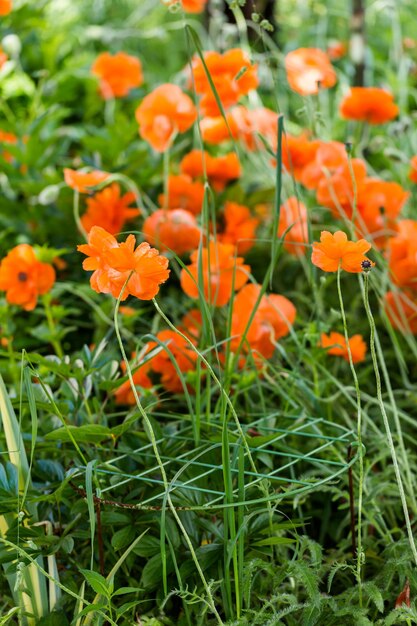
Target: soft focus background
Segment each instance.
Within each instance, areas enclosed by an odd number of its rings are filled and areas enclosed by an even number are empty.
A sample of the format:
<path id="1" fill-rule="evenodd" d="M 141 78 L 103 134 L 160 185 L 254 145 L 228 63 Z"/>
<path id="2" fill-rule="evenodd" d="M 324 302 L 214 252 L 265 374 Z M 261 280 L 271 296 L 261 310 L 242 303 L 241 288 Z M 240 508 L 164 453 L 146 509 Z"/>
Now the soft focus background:
<path id="1" fill-rule="evenodd" d="M 243 173 L 219 192 L 206 184 L 207 203 L 197 221 L 202 233 L 210 221 L 223 229 L 225 202 L 241 203 L 260 224 L 254 244 L 244 255 L 252 280 L 296 306 L 296 319 L 280 335 L 269 332 L 273 356 L 258 359 L 245 351 L 236 360 L 228 350 L 235 300 L 222 307 L 206 306 L 203 297 L 192 299 L 180 286 L 181 269 L 190 264 L 190 249 L 180 257 L 168 251 L 171 273 L 156 302 L 129 298 L 114 321 L 115 298 L 92 290 L 77 247 L 84 241 L 76 220 L 85 213 L 88 195 L 75 193 L 64 181 L 64 169 L 94 168 L 115 174 L 121 187 L 150 214 L 158 208 L 170 173 L 177 173 L 182 157 L 203 145 L 197 123 L 177 137 L 166 154 L 157 153 L 139 134 L 135 112 L 144 98 L 162 83 L 175 83 L 197 101 L 189 82 L 190 62 L 206 52 L 242 48 L 258 66 L 259 87 L 241 100 L 248 109 L 264 107 L 283 115 L 285 133 L 324 142 L 338 141 L 366 163 L 368 176 L 399 184 L 408 198 L 397 219 L 417 222 L 416 185 L 410 178 L 410 159 L 417 154 L 417 24 L 413 0 L 209 0 L 202 13 L 192 14 L 158 0 L 14 0 L 12 12 L 0 17 L 0 84 L 0 133 L 12 133 L 16 141 L 0 134 L 0 259 L 20 243 L 31 244 L 40 260 L 56 267 L 56 283 L 31 312 L 0 298 L 0 411 L 0 624 L 31 626 L 145 625 L 156 626 L 407 625 L 417 623 L 416 527 L 417 359 L 416 295 L 406 315 L 409 324 L 392 323 L 387 315 L 386 293 L 397 288 L 385 246 L 372 245 L 369 301 L 376 321 L 376 355 L 383 383 L 380 396 L 371 355 L 371 330 L 363 299 L 363 277 L 344 272 L 341 281 L 349 336 L 359 335 L 366 346 L 356 365 L 362 408 L 363 478 L 358 463 L 356 388 L 346 353 L 333 356 L 320 346 L 321 333 L 344 332 L 336 275 L 325 273 L 311 264 L 311 246 L 323 230 L 352 232 L 352 222 L 337 218 L 284 168 L 275 141 L 263 141 L 253 152 L 240 140 L 205 147 L 214 156 L 237 152 Z M 303 47 L 327 51 L 337 75 L 337 85 L 306 98 L 290 89 L 285 68 L 286 54 Z M 145 81 L 122 98 L 103 100 L 91 68 L 99 53 L 123 51 L 141 60 Z M 341 118 L 339 103 L 353 85 L 382 87 L 392 93 L 400 115 L 381 126 Z M 282 203 L 294 195 L 307 206 L 309 230 L 305 251 L 298 257 L 278 247 L 279 189 Z M 135 383 L 149 423 L 133 399 L 120 349 L 120 341 L 136 374 L 137 358 L 153 342 L 143 362 L 164 355 L 163 365 Z M 174 488 L 172 509 L 150 441 L 152 429 Z M 409 235 L 407 273 L 413 294 L 417 278 L 417 243 Z M 143 214 L 122 229 L 143 241 Z M 175 328 L 192 337 L 193 346 L 175 344 Z M 278 323 L 266 306 L 258 326 Z M 200 315 L 196 329 L 183 317 L 196 308 Z M 247 448 L 252 449 L 260 474 L 248 462 Z M 174 326 L 167 352 L 163 334 Z M 174 378 L 174 389 L 163 382 L 166 371 Z M 274 271 L 266 279 L 269 263 L 277 253 Z M 356 553 L 358 532 L 362 538 L 362 555 Z M 186 349 L 193 366 L 182 364 Z M 397 474 L 393 462 L 393 447 L 398 459 Z M 411 518 L 406 526 L 404 502 Z M 398 473 L 406 491 L 400 494 Z"/>

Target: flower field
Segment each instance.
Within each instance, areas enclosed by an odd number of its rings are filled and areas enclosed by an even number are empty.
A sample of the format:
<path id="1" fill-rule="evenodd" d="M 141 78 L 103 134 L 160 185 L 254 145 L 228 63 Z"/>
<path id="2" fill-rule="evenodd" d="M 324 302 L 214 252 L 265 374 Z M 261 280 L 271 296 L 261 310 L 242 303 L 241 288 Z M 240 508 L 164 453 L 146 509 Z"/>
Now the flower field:
<path id="1" fill-rule="evenodd" d="M 412 1 L 313 0 L 0 0 L 0 581 L 0 625 L 33 626 L 299 626 L 417 625 L 417 29 Z"/>

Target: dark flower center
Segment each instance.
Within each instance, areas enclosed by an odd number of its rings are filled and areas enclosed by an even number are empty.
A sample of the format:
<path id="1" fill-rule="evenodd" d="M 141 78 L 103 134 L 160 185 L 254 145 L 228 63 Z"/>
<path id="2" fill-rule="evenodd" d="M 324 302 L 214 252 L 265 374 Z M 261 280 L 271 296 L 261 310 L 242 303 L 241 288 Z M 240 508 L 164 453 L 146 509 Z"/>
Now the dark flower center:
<path id="1" fill-rule="evenodd" d="M 18 277 L 19 282 L 26 282 L 28 278 L 28 274 L 25 272 L 19 272 L 17 277 Z"/>

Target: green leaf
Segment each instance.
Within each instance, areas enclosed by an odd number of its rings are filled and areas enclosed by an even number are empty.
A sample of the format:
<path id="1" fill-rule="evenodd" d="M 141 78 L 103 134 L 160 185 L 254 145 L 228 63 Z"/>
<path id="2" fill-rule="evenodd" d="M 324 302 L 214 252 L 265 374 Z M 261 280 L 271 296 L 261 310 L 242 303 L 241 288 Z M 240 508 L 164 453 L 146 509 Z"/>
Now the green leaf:
<path id="1" fill-rule="evenodd" d="M 303 522 L 294 519 L 293 521 L 291 520 L 283 522 L 278 522 L 271 525 L 271 527 L 266 527 L 258 532 L 263 535 L 267 534 L 269 535 L 272 531 L 287 530 L 291 530 L 303 526 Z"/>
<path id="2" fill-rule="evenodd" d="M 76 614 L 75 617 L 77 619 L 80 617 L 97 612 L 106 610 L 107 606 L 106 604 L 91 604 L 86 606 L 83 610 Z"/>
<path id="3" fill-rule="evenodd" d="M 129 525 L 115 532 L 111 540 L 111 543 L 114 550 L 117 551 L 124 548 L 127 545 L 132 542 L 135 537 L 135 530 L 133 526 Z"/>
<path id="4" fill-rule="evenodd" d="M 157 554 L 150 558 L 147 562 L 142 572 L 141 583 L 145 589 L 150 589 L 158 587 L 162 581 L 162 560 L 160 554 Z"/>
<path id="5" fill-rule="evenodd" d="M 365 584 L 363 589 L 374 603 L 379 612 L 384 612 L 384 603 L 383 598 L 381 592 L 378 588 L 374 582 L 370 581 Z"/>
<path id="6" fill-rule="evenodd" d="M 99 443 L 104 440 L 110 438 L 111 434 L 111 430 L 104 426 L 96 424 L 89 424 L 78 427 L 74 426 L 62 427 L 48 433 L 44 438 L 52 441 L 71 442 L 72 440 L 69 432 L 78 443 Z"/>
<path id="7" fill-rule="evenodd" d="M 68 535 L 68 536 L 63 537 L 61 541 L 60 542 L 60 548 L 69 555 L 71 553 L 74 547 L 74 540 L 72 536 Z"/>
<path id="8" fill-rule="evenodd" d="M 291 538 L 281 537 L 270 537 L 258 541 L 251 544 L 253 546 L 258 546 L 279 545 L 288 545 L 296 542 L 296 540 Z"/>
<path id="9" fill-rule="evenodd" d="M 55 611 L 41 618 L 36 622 L 36 626 L 67 626 L 69 623 L 63 611 Z"/>
<path id="10" fill-rule="evenodd" d="M 117 617 L 119 617 L 128 611 L 135 607 L 143 601 L 140 600 L 134 600 L 136 601 L 131 601 L 127 603 L 125 603 L 118 608 L 116 610 Z"/>
<path id="11" fill-rule="evenodd" d="M 88 583 L 96 593 L 104 596 L 107 598 L 111 598 L 111 586 L 109 582 L 100 574 L 96 572 L 89 570 L 84 569 L 80 569 L 80 571 L 86 579 Z"/>
<path id="12" fill-rule="evenodd" d="M 155 554 L 159 554 L 160 550 L 160 539 L 149 535 L 146 535 L 142 540 L 138 546 L 134 550 L 135 554 L 139 555 L 139 556 L 148 558 L 155 555 Z"/>
<path id="13" fill-rule="evenodd" d="M 128 587 L 121 587 L 114 592 L 112 596 L 126 595 L 124 594 L 135 593 L 141 591 L 141 588 L 137 587 L 132 587 L 126 586 Z"/>

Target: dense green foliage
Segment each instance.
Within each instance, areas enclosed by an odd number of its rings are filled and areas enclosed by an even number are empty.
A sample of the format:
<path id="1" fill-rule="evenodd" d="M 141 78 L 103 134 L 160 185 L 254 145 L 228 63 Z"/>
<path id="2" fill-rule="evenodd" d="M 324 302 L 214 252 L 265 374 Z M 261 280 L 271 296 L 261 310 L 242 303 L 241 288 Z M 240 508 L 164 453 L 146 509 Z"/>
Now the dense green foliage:
<path id="1" fill-rule="evenodd" d="M 244 174 L 221 192 L 207 192 L 202 221 L 206 224 L 227 200 L 246 204 L 252 211 L 260 204 L 271 206 L 272 218 L 260 227 L 257 244 L 245 256 L 253 279 L 272 293 L 284 294 L 298 308 L 295 324 L 260 373 L 253 359 L 218 359 L 230 332 L 232 304 L 217 308 L 189 298 L 181 291 L 179 275 L 189 258 L 170 255 L 171 276 L 154 302 L 128 299 L 133 315 L 119 314 L 115 298 L 92 291 L 76 245 L 83 243 L 74 215 L 85 210 L 85 199 L 64 184 L 63 169 L 89 166 L 116 174 L 124 191 L 138 190 L 147 212 L 156 208 L 169 168 L 175 172 L 183 155 L 202 144 L 197 125 L 177 138 L 166 159 L 140 138 L 134 112 L 145 95 L 162 82 L 174 82 L 187 90 L 187 65 L 194 54 L 248 45 L 259 68 L 260 86 L 250 103 L 283 113 L 285 131 L 295 135 L 308 128 L 314 138 L 353 143 L 353 153 L 366 159 L 370 175 L 397 182 L 412 193 L 402 217 L 417 220 L 415 187 L 408 178 L 410 158 L 417 153 L 417 29 L 412 2 L 368 2 L 366 9 L 366 84 L 391 88 L 401 112 L 397 120 L 379 128 L 342 120 L 337 112 L 341 96 L 352 82 L 354 67 L 348 54 L 334 63 L 339 78 L 336 88 L 305 99 L 288 88 L 283 55 L 298 47 L 326 47 L 334 40 L 349 41 L 351 9 L 343 0 L 276 1 L 273 31 L 243 17 L 244 2 L 209 0 L 210 15 L 186 15 L 155 0 L 16 0 L 13 12 L 0 19 L 1 46 L 10 59 L 0 70 L 0 129 L 17 135 L 18 143 L 4 147 L 13 159 L 0 156 L 0 258 L 20 242 L 34 245 L 42 262 L 64 259 L 53 288 L 30 313 L 0 299 L 0 408 L 3 428 L 0 437 L 0 624 L 80 625 L 99 624 L 178 626 L 383 625 L 417 623 L 417 576 L 381 405 L 390 425 L 414 535 L 417 517 L 416 485 L 417 345 L 414 335 L 393 329 L 381 304 L 391 282 L 384 253 L 375 248 L 368 254 L 377 265 L 368 277 L 342 272 L 341 287 L 349 335 L 361 334 L 369 347 L 371 331 L 363 288 L 369 282 L 369 302 L 376 324 L 376 356 L 383 385 L 379 399 L 372 353 L 355 366 L 361 395 L 364 466 L 360 567 L 356 556 L 359 491 L 356 391 L 348 361 L 330 356 L 319 345 L 321 333 L 344 330 L 336 274 L 325 274 L 311 264 L 309 253 L 300 258 L 289 255 L 275 235 L 280 202 L 296 192 L 309 210 L 310 241 L 317 241 L 321 230 L 349 230 L 288 174 L 279 177 L 281 158 L 271 165 L 271 148 L 252 153 L 232 140 L 226 150 L 239 153 Z M 157 334 L 171 323 L 177 327 L 196 302 L 204 317 L 196 367 L 185 373 L 177 368 L 183 391 L 170 394 L 156 378 L 153 388 L 141 390 L 141 407 L 116 404 L 113 392 L 129 377 L 121 367 L 120 342 L 129 356 L 151 341 L 161 350 Z M 99 52 L 122 50 L 141 59 L 145 81 L 123 98 L 103 101 L 90 68 Z M 35 621 L 17 606 L 25 589 L 37 590 L 41 610 Z M 409 580 L 412 602 L 395 610 L 395 602 Z M 124 228 L 141 238 L 141 219 Z M 153 433 L 169 486 L 151 444 Z"/>

